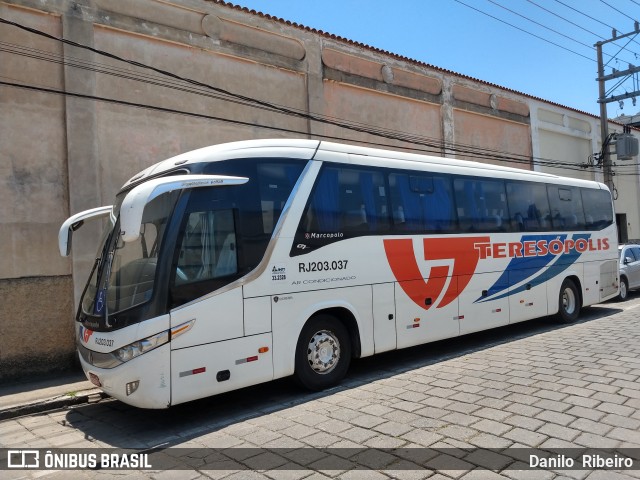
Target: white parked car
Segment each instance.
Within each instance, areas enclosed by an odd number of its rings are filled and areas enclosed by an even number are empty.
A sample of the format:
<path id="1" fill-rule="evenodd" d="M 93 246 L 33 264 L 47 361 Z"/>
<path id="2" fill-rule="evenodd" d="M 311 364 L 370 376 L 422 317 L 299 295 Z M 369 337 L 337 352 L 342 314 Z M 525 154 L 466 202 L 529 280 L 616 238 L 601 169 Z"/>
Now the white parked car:
<path id="1" fill-rule="evenodd" d="M 640 288 L 640 245 L 619 245 L 620 286 L 619 297 L 622 300 L 626 300 L 630 290 Z"/>

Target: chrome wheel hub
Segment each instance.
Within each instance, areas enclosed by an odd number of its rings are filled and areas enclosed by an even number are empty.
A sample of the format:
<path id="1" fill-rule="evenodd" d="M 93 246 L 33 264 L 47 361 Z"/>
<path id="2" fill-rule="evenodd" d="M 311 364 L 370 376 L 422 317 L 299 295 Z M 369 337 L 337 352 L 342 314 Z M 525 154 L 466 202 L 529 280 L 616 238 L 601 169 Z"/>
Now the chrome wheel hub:
<path id="1" fill-rule="evenodd" d="M 338 364 L 340 357 L 340 344 L 336 336 L 330 331 L 323 330 L 314 334 L 309 343 L 308 348 L 308 361 L 311 368 L 318 374 L 326 374 L 332 371 Z"/>

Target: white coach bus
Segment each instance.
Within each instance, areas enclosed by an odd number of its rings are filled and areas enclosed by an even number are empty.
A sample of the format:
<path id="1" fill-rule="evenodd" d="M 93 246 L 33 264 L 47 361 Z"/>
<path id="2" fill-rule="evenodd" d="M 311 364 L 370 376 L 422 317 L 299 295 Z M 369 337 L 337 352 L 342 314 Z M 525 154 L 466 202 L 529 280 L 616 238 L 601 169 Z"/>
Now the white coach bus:
<path id="1" fill-rule="evenodd" d="M 72 233 L 90 218 L 106 218 L 106 227 L 77 314 L 77 343 L 82 366 L 89 379 L 110 395 L 134 406 L 160 408 L 291 375 L 306 388 L 320 390 L 340 382 L 353 359 L 554 314 L 562 322 L 575 322 L 582 307 L 612 298 L 618 294 L 617 234 L 610 191 L 603 184 L 499 166 L 307 140 L 265 140 L 225 144 L 192 151 L 153 165 L 125 183 L 112 205 L 72 215 L 60 228 L 59 243 L 61 255 L 69 255 Z"/>

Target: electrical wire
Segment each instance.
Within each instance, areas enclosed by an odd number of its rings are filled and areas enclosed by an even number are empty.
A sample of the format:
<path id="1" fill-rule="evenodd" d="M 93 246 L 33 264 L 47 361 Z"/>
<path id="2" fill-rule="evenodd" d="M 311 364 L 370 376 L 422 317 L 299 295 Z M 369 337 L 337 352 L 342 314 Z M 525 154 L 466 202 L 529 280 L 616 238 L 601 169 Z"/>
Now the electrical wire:
<path id="1" fill-rule="evenodd" d="M 486 0 L 489 2 L 505 10 L 526 20 L 550 31 L 554 33 L 570 40 L 577 43 L 582 46 L 589 48 L 591 50 L 593 50 L 593 46 L 585 43 L 547 26 L 513 10 L 493 0 Z"/>
<path id="2" fill-rule="evenodd" d="M 630 19 L 635 22 L 637 22 L 637 20 L 630 16 L 625 13 L 617 8 L 613 6 L 604 0 L 600 0 L 601 2 L 617 12 Z"/>
<path id="3" fill-rule="evenodd" d="M 114 72 L 112 67 L 94 62 L 84 62 L 73 57 L 67 58 L 48 52 L 31 48 L 25 48 L 0 42 L 0 50 L 15 54 L 68 66 L 76 67 L 104 74 L 113 75 L 117 77 L 178 90 L 231 102 L 245 104 L 234 99 L 211 94 L 209 91 L 184 85 L 178 82 L 164 82 L 159 77 L 153 76 L 153 81 L 148 81 L 149 75 L 141 75 L 130 70 L 116 69 Z M 355 122 L 348 122 L 349 124 L 367 128 L 367 133 L 374 134 L 380 131 L 393 135 L 395 139 L 405 141 L 414 141 L 431 142 L 434 147 L 441 150 L 446 148 L 440 140 L 426 137 L 413 136 L 405 133 L 392 130 L 386 130 Z M 485 151 L 483 155 L 494 155 L 496 151 Z M 474 148 L 478 151 L 479 147 L 467 145 L 470 150 Z M 458 144 L 457 151 L 466 146 Z M 529 161 L 529 156 L 523 156 L 524 160 Z M 347 121 L 340 119 L 341 123 Z"/>
<path id="4" fill-rule="evenodd" d="M 250 122 L 171 108 L 121 100 L 108 97 L 78 93 L 60 90 L 34 85 L 30 85 L 0 80 L 0 86 L 18 88 L 42 93 L 59 95 L 86 100 L 96 101 L 129 107 L 145 109 L 162 113 L 175 114 L 196 118 L 223 122 L 246 127 L 258 128 L 303 136 L 309 136 L 308 131 Z M 313 136 L 332 140 L 358 142 L 385 148 L 393 148 L 431 154 L 441 154 L 443 144 L 446 149 L 478 159 L 508 162 L 514 164 L 523 164 L 528 166 L 532 164 L 543 167 L 583 172 L 586 166 L 569 162 L 561 162 L 553 159 L 529 158 L 529 160 L 496 153 L 490 154 L 485 154 L 476 150 L 469 150 L 444 143 L 427 148 L 407 147 L 355 138 L 347 138 L 342 136 L 314 133 Z"/>
<path id="5" fill-rule="evenodd" d="M 211 89 L 217 92 L 221 92 L 237 100 L 248 101 L 247 104 L 258 108 L 272 108 L 278 113 L 289 114 L 313 121 L 320 122 L 364 133 L 428 146 L 433 148 L 436 140 L 430 139 L 431 143 L 425 143 L 424 137 L 420 137 L 402 132 L 393 132 L 379 128 L 353 122 L 337 121 L 330 117 L 322 116 L 301 111 L 296 111 L 288 107 L 281 106 L 232 93 L 214 86 L 186 78 L 180 77 L 174 74 L 136 61 L 124 59 L 113 54 L 89 47 L 66 39 L 55 37 L 44 32 L 9 21 L 0 17 L 0 23 L 6 23 L 38 35 L 67 44 L 71 44 L 76 47 L 85 49 L 93 52 L 134 66 L 153 71 L 188 84 L 200 86 L 206 89 Z M 440 148 L 454 149 L 453 147 L 445 147 L 441 144 Z M 252 100 L 258 105 L 251 105 Z M 456 147 L 456 150 L 461 151 L 461 147 Z M 529 161 L 527 156 L 521 155 L 525 158 Z"/>
<path id="6" fill-rule="evenodd" d="M 553 0 L 569 9 L 586 17 L 609 28 L 609 29 L 619 31 L 616 27 L 609 25 L 606 23 L 579 10 L 570 5 L 567 4 L 560 0 Z M 640 45 L 637 41 L 633 42 L 639 45 Z"/>
<path id="7" fill-rule="evenodd" d="M 581 171 L 586 166 L 549 159 L 537 159 L 530 156 L 495 151 L 474 146 L 453 145 L 439 140 L 429 142 L 422 137 L 410 135 L 394 135 L 387 130 L 376 128 L 366 128 L 320 118 L 314 115 L 293 111 L 288 108 L 257 100 L 253 98 L 239 95 L 222 89 L 173 74 L 135 61 L 123 59 L 115 55 L 44 33 L 0 18 L 0 23 L 7 23 L 63 43 L 70 43 L 77 47 L 87 49 L 110 58 L 153 71 L 188 84 L 201 86 L 225 94 L 220 99 L 227 100 L 231 98 L 235 101 L 240 100 L 253 107 L 257 104 L 261 108 L 280 113 L 294 114 L 313 121 L 330 124 L 358 132 L 416 144 L 426 148 L 410 148 L 372 142 L 364 142 L 360 139 L 346 139 L 342 137 L 323 135 L 315 135 L 319 137 L 361 142 L 379 146 L 441 154 L 443 150 L 449 150 L 474 158 L 481 158 L 485 160 L 504 161 L 529 165 L 535 165 Z M 140 108 L 145 108 L 167 113 L 179 114 L 227 122 L 239 125 L 255 127 L 308 136 L 310 132 L 282 128 L 208 115 L 114 99 L 21 84 L 13 82 L 0 82 L 5 86 L 38 90 L 45 93 L 64 95 Z M 99 70 L 100 65 L 93 64 L 92 69 L 101 73 L 115 74 L 124 78 L 139 80 L 128 71 L 118 70 Z M 24 47 L 20 54 L 34 58 L 51 60 L 52 57 L 42 56 L 42 52 Z M 63 64 L 80 68 L 87 68 L 88 63 L 82 64 L 73 63 L 73 59 L 67 60 L 62 59 Z M 176 88 L 175 84 L 162 84 L 160 85 Z M 4 48 L 13 46 L 3 41 Z"/>
<path id="8" fill-rule="evenodd" d="M 377 136 L 420 144 L 423 143 L 408 135 L 398 132 L 392 135 L 381 129 L 361 126 L 355 123 L 337 121 L 330 118 L 281 106 L 265 101 L 235 93 L 215 86 L 177 75 L 171 72 L 164 70 L 136 61 L 126 59 L 112 53 L 101 50 L 66 39 L 57 37 L 30 27 L 0 17 L 0 23 L 4 23 L 37 35 L 98 54 L 103 56 L 163 75 L 182 82 L 199 87 L 212 90 L 220 94 L 231 97 L 251 105 L 269 109 L 278 113 L 286 114 L 312 121 L 320 122 L 334 126 Z"/>
<path id="9" fill-rule="evenodd" d="M 611 58 L 616 58 L 619 53 L 626 48 L 627 45 L 633 41 L 635 42 L 635 38 L 638 34 L 637 32 L 636 34 L 630 37 L 626 44 L 622 47 L 620 47 L 620 50 Z M 611 59 L 606 63 L 604 65 L 605 68 L 609 63 L 611 60 Z"/>
<path id="10" fill-rule="evenodd" d="M 574 22 L 559 14 L 540 5 L 532 0 L 526 0 L 531 4 L 564 21 L 602 40 L 606 40 L 606 38 Z M 633 54 L 636 59 L 638 58 L 638 54 L 631 50 L 625 48 L 629 53 Z M 607 52 L 603 52 L 604 55 L 611 57 Z M 618 46 L 614 41 L 612 44 Z"/>
<path id="11" fill-rule="evenodd" d="M 536 38 L 557 47 L 581 57 L 595 63 L 597 61 L 592 58 L 570 49 L 536 34 L 512 24 L 506 21 L 465 3 L 461 0 L 453 0 L 456 2 L 468 8 L 513 28 Z"/>
<path id="12" fill-rule="evenodd" d="M 601 40 L 605 40 L 605 38 L 596 33 L 591 31 L 576 23 L 540 5 L 532 0 L 527 0 L 527 2 L 558 18 L 559 18 L 572 25 L 588 33 L 601 39 Z"/>
<path id="13" fill-rule="evenodd" d="M 588 18 L 591 20 L 601 24 L 607 27 L 612 30 L 617 30 L 616 28 L 603 22 L 602 20 L 595 18 L 579 10 L 572 6 L 567 4 L 560 0 L 553 0 L 567 8 Z"/>

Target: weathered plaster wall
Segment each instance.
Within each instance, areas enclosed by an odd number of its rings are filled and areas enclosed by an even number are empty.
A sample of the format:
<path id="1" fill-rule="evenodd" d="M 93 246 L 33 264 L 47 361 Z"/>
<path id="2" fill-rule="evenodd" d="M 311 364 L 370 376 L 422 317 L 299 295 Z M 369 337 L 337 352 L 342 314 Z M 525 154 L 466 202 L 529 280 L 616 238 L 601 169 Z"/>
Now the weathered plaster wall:
<path id="1" fill-rule="evenodd" d="M 73 309 L 72 282 L 71 276 L 40 276 L 14 279 L 0 279 L 0 319 L 1 323 L 0 346 L 0 380 L 25 377 L 31 375 L 68 369 L 75 362 L 73 322 L 69 318 Z"/>

